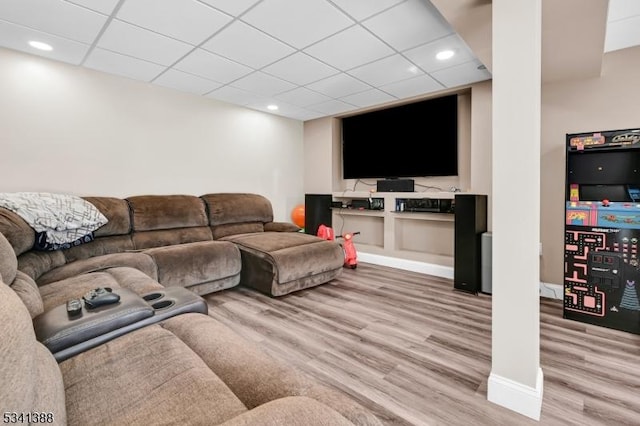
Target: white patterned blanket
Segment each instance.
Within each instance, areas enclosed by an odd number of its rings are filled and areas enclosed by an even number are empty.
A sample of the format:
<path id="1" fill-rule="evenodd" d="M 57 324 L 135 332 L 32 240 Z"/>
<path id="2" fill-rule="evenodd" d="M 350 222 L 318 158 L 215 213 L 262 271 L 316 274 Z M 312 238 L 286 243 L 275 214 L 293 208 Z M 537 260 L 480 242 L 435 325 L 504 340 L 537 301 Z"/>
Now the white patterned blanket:
<path id="1" fill-rule="evenodd" d="M 62 194 L 39 192 L 18 192 L 14 193 L 0 193 L 0 206 L 10 210 L 22 217 L 36 232 L 46 232 L 47 241 L 58 244 L 71 243 L 91 233 L 108 222 L 107 218 L 92 204 L 78 196 Z"/>

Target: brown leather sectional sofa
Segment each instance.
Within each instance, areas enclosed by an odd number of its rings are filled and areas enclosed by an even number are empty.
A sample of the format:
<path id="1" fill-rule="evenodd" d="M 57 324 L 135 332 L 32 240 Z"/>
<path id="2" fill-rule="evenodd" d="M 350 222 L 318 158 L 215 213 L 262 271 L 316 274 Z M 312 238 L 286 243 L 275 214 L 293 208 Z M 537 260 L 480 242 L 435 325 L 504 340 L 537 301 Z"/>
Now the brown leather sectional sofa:
<path id="1" fill-rule="evenodd" d="M 343 393 L 319 383 L 286 364 L 277 361 L 210 316 L 200 295 L 241 284 L 275 295 L 326 282 L 341 273 L 342 251 L 336 244 L 297 232 L 291 224 L 274 223 L 269 202 L 256 194 L 211 194 L 200 197 L 182 195 L 129 197 L 125 200 L 105 197 L 87 198 L 109 218 L 109 223 L 98 230 L 94 241 L 61 251 L 44 252 L 32 250 L 33 230 L 11 211 L 0 209 L 0 410 L 21 422 L 88 425 L 96 424 L 312 425 L 380 425 L 379 419 Z M 80 320 L 64 317 L 64 302 L 97 287 L 109 287 L 123 296 L 117 307 L 103 306 L 90 313 L 85 307 Z M 161 301 L 169 299 L 167 310 Z"/>

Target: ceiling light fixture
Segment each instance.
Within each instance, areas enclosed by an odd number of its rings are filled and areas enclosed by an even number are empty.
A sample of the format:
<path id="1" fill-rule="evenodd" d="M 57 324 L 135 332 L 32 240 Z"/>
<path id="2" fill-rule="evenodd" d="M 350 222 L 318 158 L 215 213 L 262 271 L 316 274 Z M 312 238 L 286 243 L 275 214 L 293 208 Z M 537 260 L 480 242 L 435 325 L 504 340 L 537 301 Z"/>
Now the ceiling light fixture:
<path id="1" fill-rule="evenodd" d="M 49 51 L 53 50 L 52 46 L 46 43 L 37 41 L 29 41 L 28 44 L 32 47 L 36 49 L 45 51 Z"/>
<path id="2" fill-rule="evenodd" d="M 273 104 L 269 105 L 268 104 L 267 109 L 268 109 L 272 111 L 278 110 L 278 106 Z"/>
<path id="3" fill-rule="evenodd" d="M 451 58 L 455 55 L 455 52 L 452 50 L 445 50 L 441 51 L 436 54 L 436 58 L 439 60 L 447 60 Z"/>

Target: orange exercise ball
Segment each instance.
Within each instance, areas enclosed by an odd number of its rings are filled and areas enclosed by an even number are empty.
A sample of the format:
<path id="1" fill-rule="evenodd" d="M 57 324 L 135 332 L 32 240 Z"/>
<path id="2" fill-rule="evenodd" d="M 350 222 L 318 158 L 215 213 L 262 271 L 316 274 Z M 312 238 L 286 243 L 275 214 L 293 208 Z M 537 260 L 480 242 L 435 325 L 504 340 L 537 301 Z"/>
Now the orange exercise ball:
<path id="1" fill-rule="evenodd" d="M 303 205 L 298 205 L 293 208 L 293 209 L 291 213 L 291 218 L 294 224 L 296 224 L 298 227 L 303 228 L 305 224 L 305 206 Z"/>

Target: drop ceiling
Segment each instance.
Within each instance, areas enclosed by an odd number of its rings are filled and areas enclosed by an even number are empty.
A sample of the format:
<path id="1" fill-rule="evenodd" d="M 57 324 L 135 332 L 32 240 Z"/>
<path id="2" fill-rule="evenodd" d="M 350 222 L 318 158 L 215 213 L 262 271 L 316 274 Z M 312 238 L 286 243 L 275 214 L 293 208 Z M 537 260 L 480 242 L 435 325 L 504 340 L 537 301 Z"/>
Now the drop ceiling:
<path id="1" fill-rule="evenodd" d="M 0 5 L 0 46 L 84 67 L 300 120 L 330 116 L 463 86 L 492 78 L 491 74 L 434 6 L 427 0 L 42 0 L 1 0 Z M 615 50 L 628 41 L 640 18 L 638 0 L 611 0 L 615 21 L 620 26 L 616 36 L 607 37 L 607 50 Z M 37 50 L 28 45 L 28 41 L 40 41 L 53 46 L 51 51 Z M 436 60 L 436 53 L 450 49 L 456 54 L 447 61 Z M 269 110 L 268 105 L 278 105 L 278 110 Z"/>

